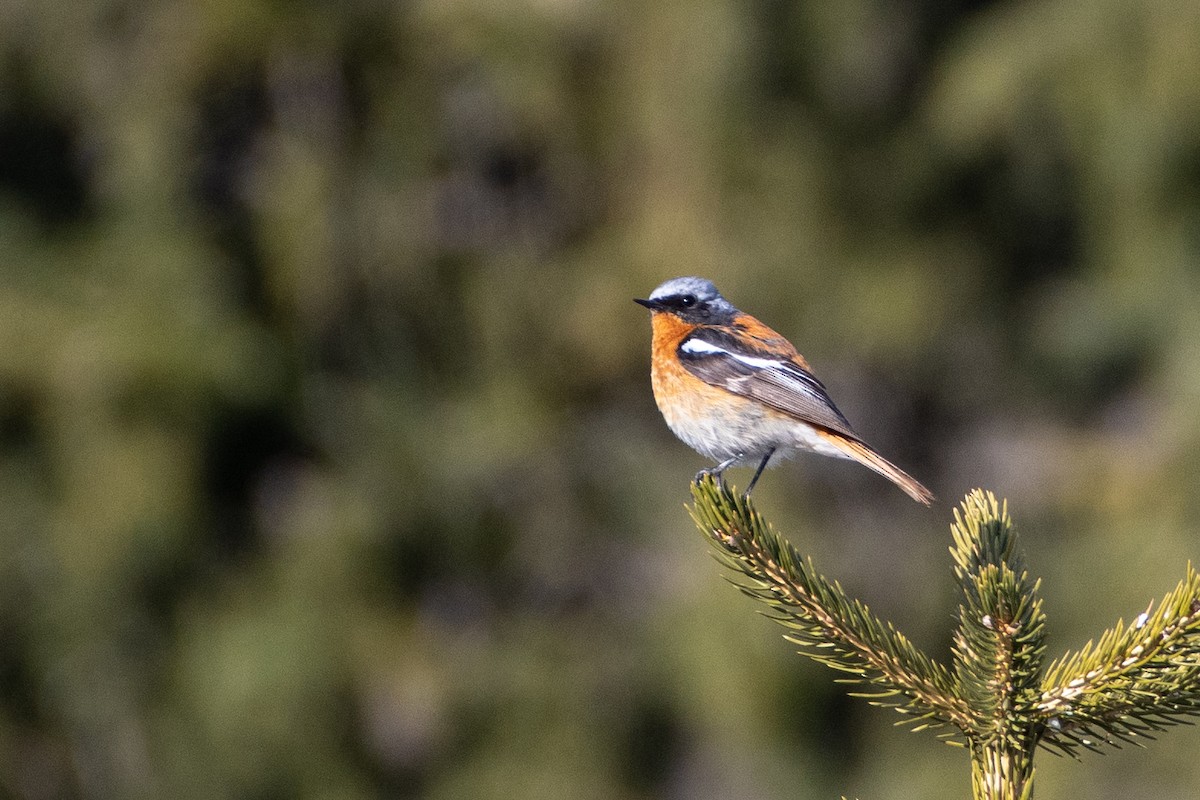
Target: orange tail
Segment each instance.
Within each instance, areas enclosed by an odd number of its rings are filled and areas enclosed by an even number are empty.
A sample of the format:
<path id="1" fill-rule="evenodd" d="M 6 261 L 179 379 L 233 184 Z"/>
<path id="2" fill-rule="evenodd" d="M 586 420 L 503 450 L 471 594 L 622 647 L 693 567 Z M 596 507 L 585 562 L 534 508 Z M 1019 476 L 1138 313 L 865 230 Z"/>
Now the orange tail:
<path id="1" fill-rule="evenodd" d="M 825 438 L 855 460 L 890 480 L 912 498 L 928 506 L 934 499 L 934 495 L 920 483 L 902 470 L 884 458 L 864 443 L 834 434 L 826 433 Z"/>

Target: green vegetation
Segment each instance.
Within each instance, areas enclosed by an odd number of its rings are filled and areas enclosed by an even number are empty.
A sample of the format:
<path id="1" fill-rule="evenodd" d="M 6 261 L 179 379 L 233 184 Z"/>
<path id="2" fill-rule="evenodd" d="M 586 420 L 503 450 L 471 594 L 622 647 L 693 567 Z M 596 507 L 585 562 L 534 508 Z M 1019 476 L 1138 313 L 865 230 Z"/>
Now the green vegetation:
<path id="1" fill-rule="evenodd" d="M 970 789 L 958 752 L 892 733 L 887 716 L 853 701 L 746 618 L 752 602 L 715 587 L 714 568 L 678 513 L 685 483 L 704 463 L 666 430 L 649 395 L 647 315 L 631 301 L 673 275 L 701 274 L 796 343 L 864 438 L 945 499 L 985 485 L 1019 509 L 1028 562 L 1039 566 L 1049 639 L 1072 651 L 1200 558 L 1200 47 L 1200 5 L 1182 0 L 991 2 L 402 3 L 13 1 L 0 8 L 0 797 L 30 798 L 354 798 L 965 797 Z M 789 538 L 939 663 L 949 663 L 944 616 L 956 599 L 930 515 L 868 471 L 830 459 L 804 459 L 763 476 L 755 502 L 789 524 Z M 1038 761 L 1038 798 L 1190 797 L 1200 783 L 1200 730 L 1180 728 L 1144 752 Z"/>
<path id="2" fill-rule="evenodd" d="M 1030 580 L 1017 548 L 1017 536 L 1007 512 L 992 495 L 976 490 L 966 497 L 952 527 L 954 572 L 962 593 L 953 651 L 953 673 L 923 653 L 893 627 L 873 616 L 861 601 L 849 599 L 838 584 L 829 582 L 755 511 L 749 501 L 707 478 L 693 487 L 693 515 L 702 533 L 712 540 L 723 563 L 743 576 L 741 591 L 771 607 L 771 617 L 791 631 L 785 638 L 801 647 L 801 653 L 844 674 L 839 683 L 867 684 L 869 691 L 853 693 L 904 714 L 915 729 L 952 727 L 943 737 L 970 750 L 973 795 L 979 800 L 1014 800 L 1033 796 L 1034 756 L 1038 746 L 1072 756 L 1082 749 L 1102 751 L 1104 746 L 1139 745 L 1159 731 L 1200 714 L 1200 576 L 1189 566 L 1186 578 L 1156 608 L 1153 603 L 1127 627 L 1122 622 L 1081 651 L 1062 657 L 1043 674 L 1046 620 L 1037 583 Z"/>

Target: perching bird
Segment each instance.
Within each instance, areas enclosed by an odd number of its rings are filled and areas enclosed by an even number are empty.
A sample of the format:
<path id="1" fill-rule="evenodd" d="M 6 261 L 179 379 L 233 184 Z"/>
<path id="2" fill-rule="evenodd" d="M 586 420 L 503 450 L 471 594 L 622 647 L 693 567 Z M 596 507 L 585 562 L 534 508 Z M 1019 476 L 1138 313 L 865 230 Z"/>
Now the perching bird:
<path id="1" fill-rule="evenodd" d="M 726 301 L 710 281 L 696 277 L 679 277 L 659 285 L 648 298 L 634 301 L 652 310 L 652 386 L 656 402 L 672 432 L 696 451 L 719 463 L 697 474 L 697 480 L 707 473 L 721 480 L 722 473 L 732 465 L 758 465 L 746 491 L 747 497 L 769 462 L 805 451 L 855 460 L 889 479 L 916 501 L 929 505 L 934 497 L 926 488 L 862 441 L 830 398 L 824 385 L 813 375 L 807 362 L 783 336 Z"/>

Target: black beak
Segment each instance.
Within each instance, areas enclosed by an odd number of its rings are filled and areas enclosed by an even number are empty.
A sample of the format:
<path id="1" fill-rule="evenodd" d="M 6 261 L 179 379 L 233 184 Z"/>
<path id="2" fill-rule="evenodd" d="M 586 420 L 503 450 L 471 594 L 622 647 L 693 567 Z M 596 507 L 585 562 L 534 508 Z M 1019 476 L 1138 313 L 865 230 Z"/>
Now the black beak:
<path id="1" fill-rule="evenodd" d="M 662 307 L 658 301 L 634 298 L 634 302 L 652 310 L 657 310 Z"/>

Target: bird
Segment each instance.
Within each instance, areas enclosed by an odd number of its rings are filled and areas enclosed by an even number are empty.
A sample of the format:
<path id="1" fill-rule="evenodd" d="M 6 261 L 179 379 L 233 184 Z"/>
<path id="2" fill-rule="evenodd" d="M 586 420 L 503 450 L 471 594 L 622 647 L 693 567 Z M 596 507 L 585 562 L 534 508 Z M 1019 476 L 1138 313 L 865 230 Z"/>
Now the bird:
<path id="1" fill-rule="evenodd" d="M 651 383 L 656 403 L 672 433 L 696 451 L 718 463 L 696 474 L 696 482 L 710 474 L 722 485 L 724 471 L 730 467 L 758 465 L 743 495 L 748 497 L 768 464 L 804 451 L 853 460 L 885 477 L 918 502 L 929 506 L 935 497 L 928 489 L 865 443 L 834 404 L 825 386 L 813 373 L 807 361 L 785 337 L 727 301 L 711 281 L 698 277 L 679 277 L 663 282 L 646 298 L 633 300 L 652 311 Z"/>

